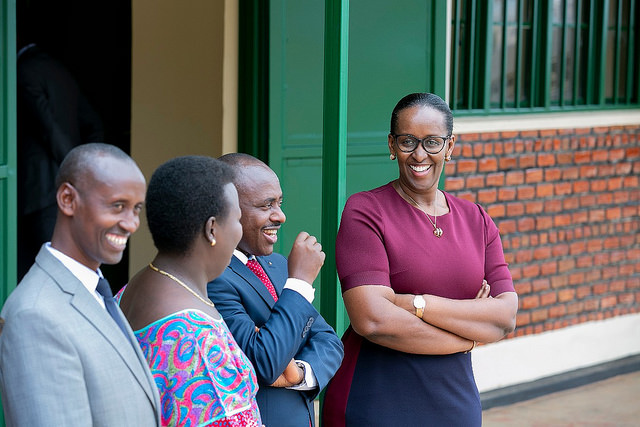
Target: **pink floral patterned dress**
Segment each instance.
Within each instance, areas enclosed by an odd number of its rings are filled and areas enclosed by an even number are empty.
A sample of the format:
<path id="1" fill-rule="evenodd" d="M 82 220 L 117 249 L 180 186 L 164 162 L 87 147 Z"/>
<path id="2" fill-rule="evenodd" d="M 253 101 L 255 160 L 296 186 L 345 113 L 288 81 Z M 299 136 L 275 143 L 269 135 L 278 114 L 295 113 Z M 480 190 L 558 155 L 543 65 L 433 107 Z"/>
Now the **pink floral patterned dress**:
<path id="1" fill-rule="evenodd" d="M 214 318 L 199 310 L 191 309 L 175 313 L 134 332 L 149 365 L 160 393 L 162 426 L 207 426 L 216 427 L 262 426 L 255 395 L 258 389 L 254 368 L 235 341 L 223 320 Z M 115 298 L 119 303 L 124 287 Z"/>

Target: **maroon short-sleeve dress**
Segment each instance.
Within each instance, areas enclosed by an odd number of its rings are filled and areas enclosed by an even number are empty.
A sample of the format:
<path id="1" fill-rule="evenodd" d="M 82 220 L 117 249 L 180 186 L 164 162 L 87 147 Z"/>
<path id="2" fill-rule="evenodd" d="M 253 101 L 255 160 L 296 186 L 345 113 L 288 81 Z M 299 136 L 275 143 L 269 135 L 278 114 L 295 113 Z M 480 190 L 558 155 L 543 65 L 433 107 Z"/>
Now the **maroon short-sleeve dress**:
<path id="1" fill-rule="evenodd" d="M 336 243 L 337 269 L 343 292 L 356 286 L 375 285 L 391 287 L 396 293 L 431 294 L 454 299 L 474 299 L 484 278 L 491 284 L 491 296 L 514 291 L 512 279 L 505 260 L 498 229 L 486 212 L 478 205 L 445 193 L 450 212 L 437 218 L 437 224 L 444 232 L 441 238 L 434 237 L 433 228 L 423 212 L 404 201 L 390 183 L 381 187 L 352 195 L 345 206 Z M 323 409 L 323 426 L 393 426 L 398 425 L 481 426 L 481 406 L 471 364 L 471 355 L 462 353 L 440 356 L 408 354 L 377 345 L 361 337 L 349 327 L 344 336 L 345 354 L 343 364 L 327 388 Z"/>

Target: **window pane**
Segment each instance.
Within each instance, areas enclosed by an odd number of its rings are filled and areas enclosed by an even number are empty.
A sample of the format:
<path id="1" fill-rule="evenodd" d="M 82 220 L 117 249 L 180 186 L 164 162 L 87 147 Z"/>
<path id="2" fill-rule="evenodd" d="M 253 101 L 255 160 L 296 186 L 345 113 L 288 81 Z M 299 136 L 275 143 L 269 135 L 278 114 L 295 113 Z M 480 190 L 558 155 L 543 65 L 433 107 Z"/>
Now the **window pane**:
<path id="1" fill-rule="evenodd" d="M 564 104 L 573 104 L 573 89 L 575 62 L 575 27 L 569 25 L 566 30 L 565 63 L 564 95 Z"/>
<path id="2" fill-rule="evenodd" d="M 550 84 L 550 97 L 552 105 L 558 105 L 560 100 L 560 85 L 561 75 L 562 55 L 561 57 L 562 49 L 562 28 L 558 27 L 554 27 L 552 31 L 552 50 Z"/>
<path id="3" fill-rule="evenodd" d="M 507 106 L 511 107 L 515 106 L 515 88 L 516 82 L 517 40 L 517 27 L 512 26 L 507 29 L 506 63 L 506 88 L 505 101 Z"/>
<path id="4" fill-rule="evenodd" d="M 503 40 L 502 25 L 494 25 L 493 30 L 493 45 L 492 56 L 491 79 L 491 105 L 494 107 L 499 107 L 500 105 L 502 89 L 502 58 Z"/>

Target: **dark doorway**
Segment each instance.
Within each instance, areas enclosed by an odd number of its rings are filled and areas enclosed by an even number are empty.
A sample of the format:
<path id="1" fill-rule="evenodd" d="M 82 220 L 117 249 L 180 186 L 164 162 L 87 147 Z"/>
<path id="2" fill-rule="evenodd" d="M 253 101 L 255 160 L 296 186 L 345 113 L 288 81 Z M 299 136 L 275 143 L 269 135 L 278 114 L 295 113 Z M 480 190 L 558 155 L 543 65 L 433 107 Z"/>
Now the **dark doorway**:
<path id="1" fill-rule="evenodd" d="M 40 0 L 17 0 L 17 32 L 19 44 L 21 35 L 29 34 L 33 42 L 63 64 L 73 75 L 81 90 L 102 119 L 104 131 L 104 142 L 115 145 L 130 153 L 131 54 L 131 0 L 103 1 L 70 0 L 62 1 Z M 102 270 L 114 288 L 119 288 L 128 281 L 128 252 L 117 266 L 103 266 Z"/>

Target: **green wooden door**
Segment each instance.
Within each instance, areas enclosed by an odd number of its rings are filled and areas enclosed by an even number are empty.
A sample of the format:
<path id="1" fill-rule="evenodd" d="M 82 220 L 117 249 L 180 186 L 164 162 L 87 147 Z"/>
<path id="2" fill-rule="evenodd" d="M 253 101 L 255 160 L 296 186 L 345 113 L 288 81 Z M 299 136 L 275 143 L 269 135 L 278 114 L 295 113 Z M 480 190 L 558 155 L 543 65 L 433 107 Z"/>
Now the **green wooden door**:
<path id="1" fill-rule="evenodd" d="M 350 0 L 349 5 L 349 54 L 346 195 L 385 184 L 397 176 L 397 165 L 388 158 L 387 137 L 391 110 L 399 99 L 410 92 L 431 91 L 444 97 L 446 84 L 446 2 L 417 0 Z M 305 230 L 320 237 L 322 229 L 322 174 L 324 50 L 324 2 L 315 0 L 272 0 L 269 19 L 269 76 L 268 125 L 269 163 L 280 177 L 285 199 L 284 208 L 287 218 L 279 243 L 279 250 L 286 254 L 299 230 Z M 345 311 L 338 312 L 337 331 L 340 335 L 348 323 Z M 316 306 L 322 292 L 316 280 Z M 320 242 L 326 247 L 336 242 Z"/>

